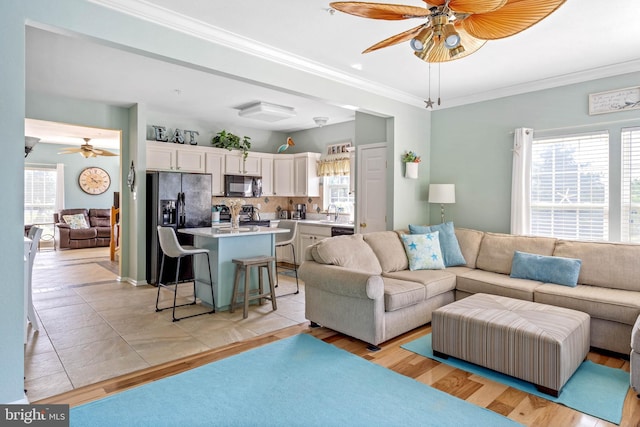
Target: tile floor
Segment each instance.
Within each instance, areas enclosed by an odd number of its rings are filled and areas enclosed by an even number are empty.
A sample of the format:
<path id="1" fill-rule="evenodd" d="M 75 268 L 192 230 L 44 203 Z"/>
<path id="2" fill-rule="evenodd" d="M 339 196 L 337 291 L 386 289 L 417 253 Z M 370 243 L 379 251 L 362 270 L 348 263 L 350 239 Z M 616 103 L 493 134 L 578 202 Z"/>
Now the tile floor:
<path id="1" fill-rule="evenodd" d="M 171 322 L 171 310 L 155 313 L 156 288 L 148 285 L 138 287 L 117 281 L 117 263 L 109 262 L 108 247 L 61 251 L 41 251 L 36 255 L 33 273 L 33 294 L 35 310 L 41 325 L 40 331 L 36 332 L 29 328 L 28 342 L 25 347 L 25 384 L 28 399 L 32 402 L 102 380 L 304 322 L 304 285 L 299 294 L 278 297 L 278 311 L 272 312 L 270 303 L 252 306 L 247 319 L 242 319 L 242 309 L 236 309 L 235 313 L 222 312 Z M 282 295 L 295 290 L 295 280 L 280 273 L 277 293 Z M 161 303 L 171 304 L 172 292 L 162 289 Z M 202 305 L 181 308 L 185 310 L 202 311 Z M 181 285 L 181 293 L 190 289 L 190 285 Z"/>

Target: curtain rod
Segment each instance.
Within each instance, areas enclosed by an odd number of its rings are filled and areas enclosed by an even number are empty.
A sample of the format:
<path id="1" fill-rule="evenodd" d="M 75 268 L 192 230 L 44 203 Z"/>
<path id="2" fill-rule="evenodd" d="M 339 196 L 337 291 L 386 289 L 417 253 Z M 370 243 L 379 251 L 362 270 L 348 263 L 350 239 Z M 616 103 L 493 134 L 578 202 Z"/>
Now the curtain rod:
<path id="1" fill-rule="evenodd" d="M 635 122 L 640 122 L 640 117 L 635 117 L 637 118 L 624 119 L 612 121 L 607 121 L 587 124 L 579 125 L 568 126 L 555 128 L 541 129 L 537 129 L 533 128 L 534 133 L 537 132 L 544 132 L 564 130 L 578 129 L 580 128 L 597 126 L 604 125 L 621 123 L 630 122 L 637 121 Z M 513 136 L 514 130 L 508 133 Z"/>

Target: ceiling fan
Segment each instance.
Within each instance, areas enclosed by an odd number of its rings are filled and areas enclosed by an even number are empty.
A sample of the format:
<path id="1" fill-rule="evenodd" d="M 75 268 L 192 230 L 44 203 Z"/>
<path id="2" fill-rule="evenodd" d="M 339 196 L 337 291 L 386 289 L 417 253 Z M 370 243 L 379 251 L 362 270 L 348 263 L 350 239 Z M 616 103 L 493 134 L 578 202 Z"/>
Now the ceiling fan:
<path id="1" fill-rule="evenodd" d="M 375 44 L 364 51 L 366 53 L 410 40 L 410 45 L 417 57 L 429 63 L 439 63 L 462 58 L 476 52 L 489 40 L 505 38 L 516 34 L 534 25 L 552 13 L 566 1 L 564 0 L 424 0 L 427 8 L 405 5 L 361 2 L 334 2 L 329 4 L 333 9 L 360 17 L 385 20 L 401 20 L 415 18 L 427 19 L 426 23 L 395 35 Z"/>
<path id="2" fill-rule="evenodd" d="M 117 156 L 119 155 L 106 150 L 93 148 L 93 146 L 89 144 L 90 138 L 82 138 L 86 143 L 78 147 L 67 147 L 63 150 L 66 150 L 58 153 L 59 154 L 68 154 L 79 153 L 86 158 L 102 156 Z"/>

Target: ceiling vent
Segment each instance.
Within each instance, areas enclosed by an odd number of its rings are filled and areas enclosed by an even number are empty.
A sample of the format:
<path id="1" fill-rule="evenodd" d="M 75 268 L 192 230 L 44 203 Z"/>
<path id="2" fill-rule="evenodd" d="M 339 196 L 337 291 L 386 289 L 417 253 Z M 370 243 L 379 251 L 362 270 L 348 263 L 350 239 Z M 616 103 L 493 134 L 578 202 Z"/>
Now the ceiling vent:
<path id="1" fill-rule="evenodd" d="M 296 115 L 294 108 L 261 102 L 258 102 L 242 108 L 238 111 L 239 116 L 267 122 L 274 122 L 289 118 L 295 117 Z"/>

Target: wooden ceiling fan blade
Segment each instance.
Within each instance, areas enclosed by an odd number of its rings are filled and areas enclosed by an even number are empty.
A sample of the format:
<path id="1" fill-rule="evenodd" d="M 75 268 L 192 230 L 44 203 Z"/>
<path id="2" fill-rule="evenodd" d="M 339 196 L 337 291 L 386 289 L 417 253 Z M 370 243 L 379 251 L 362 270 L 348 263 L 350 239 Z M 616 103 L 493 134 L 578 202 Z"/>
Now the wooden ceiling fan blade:
<path id="1" fill-rule="evenodd" d="M 511 36 L 520 32 L 534 25 L 552 13 L 566 1 L 564 0 L 508 0 L 507 4 L 501 8 L 495 11 L 487 13 L 471 15 L 462 21 L 463 28 L 470 34 L 480 39 L 489 40 L 499 39 Z"/>
<path id="2" fill-rule="evenodd" d="M 434 63 L 438 62 L 446 62 L 461 59 L 474 53 L 482 47 L 486 42 L 486 40 L 479 39 L 472 36 L 463 29 L 458 23 L 456 26 L 456 30 L 459 34 L 461 39 L 461 45 L 465 48 L 465 51 L 451 58 L 449 49 L 445 46 L 443 40 L 437 42 L 428 54 L 425 61 Z"/>
<path id="3" fill-rule="evenodd" d="M 460 13 L 478 14 L 482 14 L 498 10 L 507 4 L 509 0 L 451 0 L 449 3 L 449 7 L 452 11 Z"/>
<path id="4" fill-rule="evenodd" d="M 72 154 L 81 152 L 83 149 L 79 147 L 78 148 L 72 147 L 67 147 L 63 149 L 65 151 L 59 152 L 57 153 L 59 154 Z"/>
<path id="5" fill-rule="evenodd" d="M 119 155 L 106 150 L 96 149 L 92 149 L 91 151 L 97 156 L 117 156 Z"/>
<path id="6" fill-rule="evenodd" d="M 366 18 L 388 20 L 401 20 L 413 18 L 423 18 L 428 17 L 431 13 L 428 9 L 414 6 L 401 5 L 395 4 L 356 2 L 332 2 L 329 7 L 345 13 Z"/>
<path id="7" fill-rule="evenodd" d="M 424 25 L 420 25 L 404 32 L 395 35 L 379 42 L 366 49 L 366 50 L 361 53 L 368 53 L 379 49 L 397 44 L 411 39 L 421 31 Z"/>

